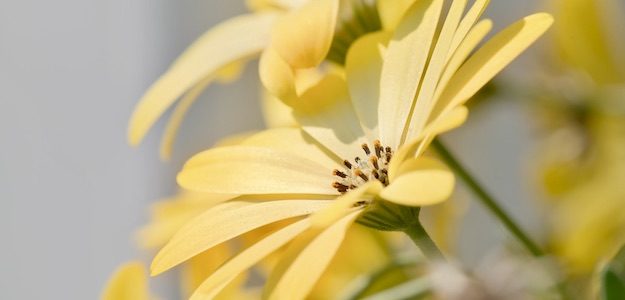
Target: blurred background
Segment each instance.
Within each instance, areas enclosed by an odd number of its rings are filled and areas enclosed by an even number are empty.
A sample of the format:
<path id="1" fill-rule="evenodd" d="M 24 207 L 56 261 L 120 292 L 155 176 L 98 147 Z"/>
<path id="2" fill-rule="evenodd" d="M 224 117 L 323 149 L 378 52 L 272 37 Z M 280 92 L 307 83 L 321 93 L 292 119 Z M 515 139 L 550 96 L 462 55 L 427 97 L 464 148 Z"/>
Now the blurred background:
<path id="1" fill-rule="evenodd" d="M 254 64 L 248 67 L 243 79 L 227 86 L 212 85 L 191 111 L 183 125 L 170 163 L 158 160 L 158 143 L 163 124 L 152 130 L 146 141 L 136 150 L 126 144 L 127 122 L 134 106 L 144 91 L 195 38 L 218 22 L 246 11 L 243 1 L 209 0 L 110 0 L 0 1 L 0 191 L 0 299 L 96 299 L 108 277 L 119 263 L 138 257 L 150 258 L 136 249 L 132 234 L 147 220 L 149 203 L 176 192 L 175 173 L 189 156 L 213 144 L 218 138 L 234 133 L 263 127 L 258 98 L 259 87 Z M 506 100 L 493 102 L 473 111 L 466 126 L 444 137 L 450 147 L 499 199 L 505 200 L 505 207 L 530 231 L 537 234 L 541 227 L 536 216 L 536 201 L 532 201 L 532 185 L 526 178 L 528 160 L 532 154 L 532 129 L 522 101 Z M 468 220 L 459 237 L 463 258 L 469 263 L 480 258 L 484 250 L 505 238 L 505 234 L 477 204 L 470 203 Z M 539 9 L 535 1 L 497 0 L 492 3 L 486 15 L 494 19 L 497 29 Z M 508 75 L 526 64 L 527 54 L 507 71 Z M 164 289 L 160 293 L 164 299 L 174 298 L 177 293 Z"/>

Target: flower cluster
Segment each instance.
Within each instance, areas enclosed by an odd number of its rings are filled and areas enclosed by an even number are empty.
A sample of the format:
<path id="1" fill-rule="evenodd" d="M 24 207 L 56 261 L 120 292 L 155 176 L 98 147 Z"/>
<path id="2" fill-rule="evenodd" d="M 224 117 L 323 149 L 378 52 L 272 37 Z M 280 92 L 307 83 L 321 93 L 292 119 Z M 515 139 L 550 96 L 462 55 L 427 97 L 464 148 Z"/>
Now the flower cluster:
<path id="1" fill-rule="evenodd" d="M 182 264 L 185 268 L 184 295 L 194 299 L 263 297 L 268 299 L 353 298 L 375 294 L 379 297 L 410 298 L 432 293 L 442 298 L 455 292 L 441 289 L 440 277 L 443 268 L 452 268 L 450 253 L 436 246 L 419 219 L 421 208 L 442 203 L 451 197 L 458 174 L 530 254 L 541 256 L 545 253 L 499 206 L 435 138 L 463 124 L 468 117 L 467 101 L 548 30 L 554 19 L 547 13 L 530 14 L 487 39 L 493 23 L 482 17 L 489 0 L 257 0 L 248 2 L 252 13 L 232 18 L 214 27 L 193 43 L 145 93 L 131 118 L 128 139 L 135 146 L 170 106 L 175 106 L 163 138 L 162 155 L 166 159 L 171 153 L 174 138 L 184 115 L 205 88 L 215 81 L 227 82 L 236 79 L 244 64 L 258 56 L 258 76 L 264 88 L 263 100 L 269 129 L 226 140 L 190 158 L 176 177 L 182 194 L 154 206 L 152 223 L 139 232 L 143 246 L 159 249 L 150 266 L 154 276 Z M 148 294 L 141 268 L 133 264 L 123 267 L 112 280 L 105 294 L 108 299 L 146 299 Z M 528 295 L 537 287 L 548 296 L 557 289 L 557 283 L 534 285 L 528 280 L 514 287 L 514 292 L 495 291 L 497 275 L 469 279 L 469 274 L 455 276 L 480 283 L 455 286 L 457 292 L 474 286 L 481 294 Z M 558 30 L 557 38 L 575 66 L 592 66 L 599 82 L 618 73 L 597 66 L 603 61 L 577 56 L 565 35 Z M 408 267 L 397 260 L 404 236 L 387 232 L 405 233 L 416 245 L 426 259 L 412 262 Z M 566 5 L 590 1 L 560 1 L 560 13 L 576 16 Z M 262 277 L 261 292 L 246 277 Z M 367 274 L 364 284 L 355 284 Z"/>

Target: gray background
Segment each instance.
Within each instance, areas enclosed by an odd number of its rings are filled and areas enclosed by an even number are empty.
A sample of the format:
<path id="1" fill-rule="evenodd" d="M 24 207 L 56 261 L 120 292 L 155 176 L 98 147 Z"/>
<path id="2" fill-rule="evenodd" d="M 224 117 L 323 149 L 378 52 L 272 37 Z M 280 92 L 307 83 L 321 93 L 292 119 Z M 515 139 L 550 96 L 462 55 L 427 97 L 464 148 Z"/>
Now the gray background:
<path id="1" fill-rule="evenodd" d="M 163 163 L 158 160 L 158 139 L 162 132 L 161 123 L 138 149 L 131 149 L 125 142 L 127 120 L 135 103 L 147 87 L 187 45 L 208 28 L 220 21 L 245 11 L 242 1 L 144 0 L 129 1 L 113 0 L 8 1 L 0 0 L 0 299 L 96 299 L 112 270 L 121 262 L 138 257 L 148 258 L 133 247 L 132 232 L 147 220 L 147 204 L 175 192 L 174 176 L 186 157 L 210 145 L 219 137 L 262 126 L 257 99 L 258 86 L 254 66 L 248 68 L 242 81 L 228 86 L 212 86 L 195 106 L 184 124 L 171 162 Z M 468 125 L 446 137 L 451 146 L 491 189 L 524 224 L 536 231 L 540 225 L 531 219 L 532 205 L 521 165 L 528 159 L 530 130 L 520 104 L 502 100 L 473 112 Z M 461 236 L 461 245 L 467 262 L 475 261 L 485 248 L 506 236 L 499 230 L 489 230 L 490 218 L 474 204 Z M 494 18 L 498 28 L 536 9 L 531 1 L 494 0 L 487 14 Z M 164 299 L 174 298 L 175 292 L 162 287 L 159 292 Z M 157 283 L 166 285 L 167 277 Z"/>

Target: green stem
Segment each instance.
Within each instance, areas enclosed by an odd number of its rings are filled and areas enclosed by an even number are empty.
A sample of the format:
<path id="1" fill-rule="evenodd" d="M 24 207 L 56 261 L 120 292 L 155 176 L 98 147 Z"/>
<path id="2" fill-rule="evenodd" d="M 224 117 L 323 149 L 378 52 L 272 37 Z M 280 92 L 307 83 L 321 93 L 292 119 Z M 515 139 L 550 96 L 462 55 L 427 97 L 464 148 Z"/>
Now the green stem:
<path id="1" fill-rule="evenodd" d="M 475 194 L 482 203 L 527 249 L 535 256 L 543 256 L 544 252 L 537 245 L 509 216 L 497 203 L 491 195 L 486 192 L 484 188 L 476 181 L 460 163 L 446 148 L 437 138 L 431 143 L 440 156 L 447 164 L 466 184 Z"/>
<path id="2" fill-rule="evenodd" d="M 404 231 L 412 240 L 416 246 L 420 249 L 427 258 L 431 260 L 444 260 L 444 257 L 442 253 L 427 233 L 418 220 L 417 222 L 412 222 L 411 226 L 405 228 Z"/>

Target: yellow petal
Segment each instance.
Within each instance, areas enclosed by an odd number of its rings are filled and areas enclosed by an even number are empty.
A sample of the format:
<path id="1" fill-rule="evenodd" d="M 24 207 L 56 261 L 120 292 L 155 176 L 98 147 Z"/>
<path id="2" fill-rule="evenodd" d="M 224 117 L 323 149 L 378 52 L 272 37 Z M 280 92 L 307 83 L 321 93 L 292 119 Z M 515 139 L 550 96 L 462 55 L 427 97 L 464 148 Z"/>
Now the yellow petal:
<path id="1" fill-rule="evenodd" d="M 110 279 L 105 288 L 101 298 L 103 300 L 145 300 L 149 299 L 149 295 L 146 271 L 142 263 L 138 262 L 128 262 L 118 268 Z"/>
<path id="2" fill-rule="evenodd" d="M 380 137 L 383 144 L 389 145 L 395 150 L 400 143 L 405 127 L 430 51 L 431 46 L 440 16 L 443 2 L 442 0 L 418 0 L 407 12 L 395 32 L 393 38 L 390 42 L 385 54 L 380 83 L 380 96 L 379 127 Z"/>
<path id="3" fill-rule="evenodd" d="M 425 135 L 437 135 L 444 132 L 451 130 L 458 127 L 463 124 L 466 120 L 469 112 L 467 106 L 459 106 L 437 119 L 437 121 L 428 125 L 428 126 L 425 130 Z"/>
<path id="4" fill-rule="evenodd" d="M 262 83 L 269 93 L 286 103 L 289 104 L 296 100 L 297 96 L 293 70 L 271 46 L 262 53 L 259 65 L 259 75 Z"/>
<path id="5" fill-rule="evenodd" d="M 202 92 L 213 80 L 215 76 L 210 76 L 199 83 L 188 91 L 176 105 L 165 128 L 165 130 L 161 141 L 160 156 L 162 160 L 169 160 L 171 156 L 174 141 L 181 124 L 186 114 L 192 105 Z"/>
<path id="6" fill-rule="evenodd" d="M 346 232 L 361 212 L 361 210 L 351 213 L 317 234 L 318 229 L 311 229 L 310 234 L 306 234 L 299 237 L 291 244 L 277 266 L 272 273 L 266 286 L 264 298 L 271 299 L 304 299 L 311 290 L 336 253 L 344 238 Z"/>
<path id="7" fill-rule="evenodd" d="M 246 15 L 233 18 L 217 26 L 206 33 L 190 46 L 173 64 L 168 71 L 159 78 L 147 91 L 136 107 L 130 121 L 128 134 L 129 144 L 136 145 L 141 141 L 147 132 L 164 112 L 183 94 L 209 76 L 235 61 L 243 59 L 259 52 L 269 44 L 271 27 L 276 17 L 274 13 L 259 13 L 252 15 Z"/>
<path id="8" fill-rule="evenodd" d="M 354 190 L 352 190 L 332 201 L 329 206 L 313 214 L 310 218 L 313 226 L 318 227 L 325 227 L 343 217 L 354 210 L 358 202 L 364 200 L 371 200 L 371 195 L 376 195 L 382 190 L 382 186 L 380 182 L 376 180 L 377 181 L 370 181 Z M 369 199 L 363 198 L 366 194 L 370 194 Z"/>
<path id="9" fill-rule="evenodd" d="M 434 114 L 438 115 L 441 111 L 451 109 L 464 103 L 506 66 L 542 35 L 553 23 L 553 19 L 550 15 L 543 13 L 539 13 L 527 17 L 512 25 L 500 32 L 483 46 L 472 56 L 464 64 L 453 77 L 438 101 Z"/>
<path id="10" fill-rule="evenodd" d="M 416 0 L 380 0 L 376 2 L 378 11 L 380 19 L 384 29 L 388 30 L 392 30 L 396 27 L 402 18 L 405 13 Z"/>
<path id="11" fill-rule="evenodd" d="M 351 159 L 362 152 L 359 147 L 364 141 L 364 133 L 357 116 L 352 105 L 345 80 L 341 77 L 335 74 L 329 74 L 317 84 L 304 93 L 294 106 L 294 116 L 305 132 L 311 135 L 319 144 L 323 145 L 342 159 Z"/>
<path id="12" fill-rule="evenodd" d="M 191 158 L 177 176 L 177 180 L 180 185 L 188 190 L 222 194 L 316 194 L 333 195 L 338 193 L 331 186 L 334 179 L 331 171 L 314 161 L 316 157 L 308 157 L 298 156 L 287 152 L 261 147 L 237 146 L 230 146 L 211 149 L 200 153 Z"/>
<path id="13" fill-rule="evenodd" d="M 321 148 L 317 142 L 299 128 L 276 128 L 263 131 L 248 138 L 240 143 L 241 145 L 250 146 L 271 148 L 280 151 L 284 151 L 301 157 L 314 158 L 315 162 L 323 166 L 326 170 L 330 172 L 334 169 L 343 167 L 342 162 L 337 160 L 333 159 L 334 155 Z"/>
<path id="14" fill-rule="evenodd" d="M 201 285 L 201 283 L 213 273 L 232 256 L 233 252 L 229 244 L 228 243 L 224 243 L 201 253 L 190 259 L 183 267 L 180 274 L 181 280 L 180 286 L 184 296 L 187 298 Z M 242 286 L 237 286 L 232 288 L 242 289 Z"/>
<path id="15" fill-rule="evenodd" d="M 216 76 L 216 80 L 220 83 L 230 83 L 235 81 L 239 79 L 242 75 L 245 69 L 246 61 L 242 60 L 240 61 L 236 61 L 229 64 L 223 67 L 217 71 Z"/>
<path id="16" fill-rule="evenodd" d="M 452 3 L 432 53 L 416 99 L 415 105 L 409 125 L 408 133 L 406 138 L 409 139 L 413 138 L 420 134 L 426 125 L 427 120 L 434 104 L 434 100 L 433 96 L 437 85 L 444 69 L 452 43 L 453 38 L 465 8 L 466 4 L 466 0 L 457 0 Z"/>
<path id="17" fill-rule="evenodd" d="M 272 34 L 272 44 L 275 49 L 289 65 L 295 68 L 308 68 L 317 66 L 323 61 L 330 48 L 337 20 L 339 5 L 339 0 L 316 0 L 309 1 L 303 6 L 291 12 L 279 20 L 274 27 Z"/>
<path id="18" fill-rule="evenodd" d="M 151 210 L 151 221 L 137 233 L 139 245 L 144 248 L 149 249 L 163 246 L 185 223 L 210 208 L 218 204 L 236 197 L 236 195 L 227 195 L 196 193 L 182 193 L 174 198 L 158 202 L 152 205 Z"/>
<path id="19" fill-rule="evenodd" d="M 481 21 L 472 28 L 461 42 L 449 60 L 437 87 L 435 92 L 434 99 L 439 99 L 452 77 L 466 60 L 467 58 L 490 31 L 492 28 L 492 21 L 487 19 Z M 430 121 L 433 119 L 433 113 L 430 117 Z M 438 102 L 434 105 L 439 106 Z"/>
<path id="20" fill-rule="evenodd" d="M 394 180 L 385 188 L 380 192 L 380 196 L 388 201 L 407 206 L 422 206 L 436 204 L 448 199 L 452 192 L 454 187 L 454 175 L 444 164 L 434 159 L 423 157 L 411 159 L 404 162 L 399 169 L 398 174 Z"/>
<path id="21" fill-rule="evenodd" d="M 204 280 L 191 297 L 190 300 L 211 299 L 224 287 L 239 274 L 249 268 L 268 255 L 284 245 L 309 227 L 310 223 L 308 219 L 304 219 L 283 228 L 265 237 L 258 242 L 243 251 L 227 262 L 217 270 L 209 277 Z"/>
<path id="22" fill-rule="evenodd" d="M 386 46 L 391 36 L 389 32 L 375 32 L 377 33 L 368 34 L 358 39 L 351 45 L 346 57 L 345 70 L 346 68 L 346 77 L 352 102 L 361 123 L 370 137 L 378 138 L 378 105 L 380 94 L 380 76 L 382 65 L 382 59 L 381 46 Z"/>
<path id="23" fill-rule="evenodd" d="M 471 7 L 458 26 L 454 35 L 451 47 L 449 48 L 453 51 L 448 52 L 447 62 L 450 58 L 454 53 L 459 46 L 464 40 L 472 29 L 490 2 L 490 0 L 476 0 Z"/>
<path id="24" fill-rule="evenodd" d="M 294 127 L 298 126 L 292 114 L 292 108 L 276 97 L 267 91 L 262 91 L 262 99 L 261 107 L 263 115 L 264 123 L 268 128 L 285 127 Z"/>
<path id="25" fill-rule="evenodd" d="M 258 203 L 227 203 L 209 210 L 195 218 L 174 235 L 167 245 L 161 249 L 153 260 L 151 269 L 153 275 L 159 274 L 210 248 L 249 231 L 271 223 L 290 218 L 309 214 L 325 207 L 329 204 L 327 200 L 281 200 Z"/>

